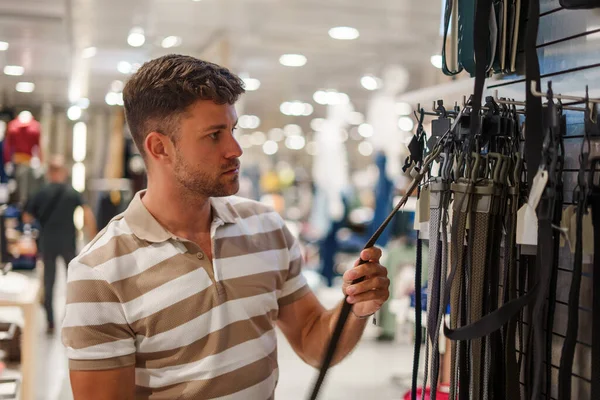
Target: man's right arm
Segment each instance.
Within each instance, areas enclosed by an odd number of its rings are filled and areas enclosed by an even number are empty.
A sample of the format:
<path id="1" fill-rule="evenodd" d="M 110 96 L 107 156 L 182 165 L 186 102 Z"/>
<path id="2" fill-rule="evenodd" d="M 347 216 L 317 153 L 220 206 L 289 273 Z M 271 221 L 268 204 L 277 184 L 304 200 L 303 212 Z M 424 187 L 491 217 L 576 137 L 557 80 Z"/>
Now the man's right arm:
<path id="1" fill-rule="evenodd" d="M 72 370 L 70 373 L 71 384 L 74 400 L 135 400 L 135 369 L 133 365 L 129 367 L 102 371 L 82 371 Z"/>
<path id="2" fill-rule="evenodd" d="M 133 400 L 135 396 L 135 355 L 136 351 L 135 334 L 129 324 L 122 303 L 113 286 L 99 270 L 87 264 L 99 262 L 98 255 L 91 251 L 78 257 L 69 264 L 68 274 L 66 311 L 62 329 L 62 341 L 66 348 L 69 361 L 71 384 L 75 400 Z"/>

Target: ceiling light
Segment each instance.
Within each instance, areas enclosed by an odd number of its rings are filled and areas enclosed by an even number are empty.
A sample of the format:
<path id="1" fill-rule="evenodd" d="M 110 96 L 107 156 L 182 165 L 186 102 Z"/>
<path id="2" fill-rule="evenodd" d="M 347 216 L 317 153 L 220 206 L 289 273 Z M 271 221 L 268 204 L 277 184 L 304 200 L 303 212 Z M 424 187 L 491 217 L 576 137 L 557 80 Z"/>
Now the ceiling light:
<path id="1" fill-rule="evenodd" d="M 82 162 L 86 159 L 87 139 L 87 125 L 83 122 L 77 122 L 73 128 L 73 142 L 72 157 L 75 162 Z"/>
<path id="2" fill-rule="evenodd" d="M 9 48 L 9 44 L 8 42 L 0 41 L 0 51 L 5 51 Z"/>
<path id="3" fill-rule="evenodd" d="M 364 123 L 358 127 L 358 131 L 361 136 L 367 138 L 373 136 L 374 131 L 372 126 L 370 124 Z"/>
<path id="4" fill-rule="evenodd" d="M 288 138 L 287 136 L 285 143 L 286 147 L 292 150 L 300 150 L 305 147 L 305 138 L 302 136 L 289 136 Z"/>
<path id="5" fill-rule="evenodd" d="M 334 91 L 330 91 L 327 93 L 328 103 L 329 105 L 333 105 L 348 104 L 349 102 L 349 97 L 347 94 Z"/>
<path id="6" fill-rule="evenodd" d="M 132 64 L 126 61 L 122 61 L 120 62 L 119 62 L 117 67 L 118 71 L 124 74 L 128 74 L 132 72 Z"/>
<path id="7" fill-rule="evenodd" d="M 316 118 L 311 121 L 310 126 L 312 130 L 318 132 L 322 130 L 324 126 L 325 123 L 325 119 L 323 118 Z"/>
<path id="8" fill-rule="evenodd" d="M 366 89 L 372 91 L 378 89 L 381 85 L 381 80 L 371 75 L 366 75 L 361 78 L 361 85 Z"/>
<path id="9" fill-rule="evenodd" d="M 81 99 L 77 100 L 76 105 L 83 109 L 87 109 L 88 108 L 90 104 L 90 100 L 87 98 L 79 98 Z"/>
<path id="10" fill-rule="evenodd" d="M 112 92 L 107 93 L 105 97 L 105 102 L 109 105 L 113 106 L 118 104 L 119 100 L 119 94 L 111 91 Z"/>
<path id="11" fill-rule="evenodd" d="M 252 143 L 251 136 L 246 134 L 247 135 L 241 135 L 238 140 L 239 145 L 244 149 L 247 149 L 252 147 Z"/>
<path id="12" fill-rule="evenodd" d="M 312 114 L 314 110 L 311 104 L 307 103 L 304 103 L 300 101 L 293 101 L 291 102 L 285 102 L 280 105 L 280 110 L 284 115 L 295 116 L 308 116 Z"/>
<path id="13" fill-rule="evenodd" d="M 79 192 L 83 192 L 85 190 L 86 172 L 85 165 L 80 162 L 73 164 L 71 175 L 72 177 L 72 183 L 73 188 Z"/>
<path id="14" fill-rule="evenodd" d="M 327 93 L 324 91 L 320 90 L 316 92 L 315 92 L 313 96 L 314 101 L 319 104 L 324 105 L 328 104 L 327 103 Z"/>
<path id="15" fill-rule="evenodd" d="M 319 104 L 324 105 L 333 105 L 348 104 L 350 101 L 349 96 L 345 93 L 338 92 L 335 90 L 328 90 L 326 91 L 320 90 L 315 92 L 313 96 L 314 101 Z"/>
<path id="16" fill-rule="evenodd" d="M 105 96 L 105 100 L 108 105 L 117 105 L 122 106 L 124 105 L 123 96 L 121 92 L 110 92 Z"/>
<path id="17" fill-rule="evenodd" d="M 291 115 L 291 103 L 289 102 L 285 102 L 280 105 L 280 112 L 285 115 Z"/>
<path id="18" fill-rule="evenodd" d="M 408 116 L 404 116 L 398 119 L 398 127 L 403 131 L 409 132 L 413 130 L 414 124 L 413 120 Z"/>
<path id="19" fill-rule="evenodd" d="M 127 41 L 130 46 L 135 47 L 140 47 L 145 43 L 145 39 L 144 32 L 142 28 L 136 27 L 131 30 L 128 37 Z"/>
<path id="20" fill-rule="evenodd" d="M 299 125 L 295 124 L 288 124 L 283 129 L 285 136 L 298 136 L 302 134 L 302 129 Z"/>
<path id="21" fill-rule="evenodd" d="M 442 68 L 442 56 L 440 55 L 433 55 L 435 56 L 431 56 L 430 60 L 432 65 L 437 68 L 440 69 Z"/>
<path id="22" fill-rule="evenodd" d="M 82 110 L 79 106 L 73 105 L 68 109 L 67 114 L 68 118 L 72 121 L 75 121 L 81 118 L 82 114 Z"/>
<path id="23" fill-rule="evenodd" d="M 239 123 L 240 128 L 245 129 L 257 129 L 260 124 L 260 118 L 256 116 L 252 115 L 243 115 L 239 117 L 238 125 Z"/>
<path id="24" fill-rule="evenodd" d="M 298 54 L 285 54 L 280 57 L 279 61 L 282 65 L 290 67 L 299 67 L 303 66 L 307 63 L 307 59 L 304 55 Z"/>
<path id="25" fill-rule="evenodd" d="M 306 150 L 309 155 L 314 156 L 318 154 L 318 146 L 316 142 L 314 141 L 310 141 L 306 146 Z"/>
<path id="26" fill-rule="evenodd" d="M 122 91 L 124 88 L 124 84 L 123 82 L 119 80 L 116 80 L 111 83 L 111 91 L 116 92 L 122 92 Z"/>
<path id="27" fill-rule="evenodd" d="M 267 140 L 266 136 L 263 132 L 257 131 L 253 133 L 252 133 L 250 138 L 252 145 L 259 146 L 263 145 L 266 141 Z"/>
<path id="28" fill-rule="evenodd" d="M 263 152 L 267 155 L 273 155 L 277 153 L 279 147 L 277 143 L 275 141 L 269 140 L 270 141 L 266 141 L 263 145 Z"/>
<path id="29" fill-rule="evenodd" d="M 34 91 L 35 89 L 35 84 L 31 82 L 20 82 L 16 84 L 16 90 L 17 92 L 26 93 L 30 93 Z"/>
<path id="30" fill-rule="evenodd" d="M 164 49 L 176 47 L 181 45 L 182 41 L 181 37 L 177 36 L 168 36 L 162 40 L 161 45 Z"/>
<path id="31" fill-rule="evenodd" d="M 278 128 L 273 128 L 268 132 L 268 136 L 270 140 L 277 142 L 282 141 L 284 138 L 284 133 L 282 129 Z"/>
<path id="32" fill-rule="evenodd" d="M 95 56 L 97 52 L 97 48 L 95 47 L 86 47 L 82 52 L 82 57 L 86 59 L 87 59 L 91 58 Z"/>
<path id="33" fill-rule="evenodd" d="M 24 74 L 24 67 L 20 66 L 8 65 L 4 67 L 4 72 L 6 75 L 15 76 L 20 76 Z"/>
<path id="34" fill-rule="evenodd" d="M 245 90 L 250 91 L 254 91 L 259 89 L 261 84 L 261 83 L 258 79 L 250 78 L 243 78 L 244 86 Z"/>
<path id="35" fill-rule="evenodd" d="M 355 111 L 350 113 L 347 120 L 352 125 L 359 125 L 363 123 L 364 121 L 364 115 L 359 112 Z"/>
<path id="36" fill-rule="evenodd" d="M 334 39 L 341 40 L 352 40 L 357 39 L 360 35 L 358 30 L 354 28 L 350 27 L 334 27 L 329 30 L 329 36 Z"/>
<path id="37" fill-rule="evenodd" d="M 360 154 L 364 156 L 368 156 L 372 155 L 373 151 L 373 147 L 372 144 L 366 141 L 362 141 L 358 146 L 358 150 Z"/>
<path id="38" fill-rule="evenodd" d="M 298 102 L 293 102 L 292 101 L 290 110 L 292 115 L 297 116 L 299 116 L 303 114 L 304 110 L 304 105 L 302 102 L 296 101 Z"/>
<path id="39" fill-rule="evenodd" d="M 308 103 L 305 103 L 303 104 L 304 108 L 302 114 L 304 116 L 309 116 L 313 113 L 314 109 L 312 105 Z"/>
<path id="40" fill-rule="evenodd" d="M 409 103 L 403 102 L 399 102 L 401 103 L 396 103 L 395 107 L 396 109 L 396 113 L 401 116 L 410 115 L 412 114 L 412 107 Z"/>

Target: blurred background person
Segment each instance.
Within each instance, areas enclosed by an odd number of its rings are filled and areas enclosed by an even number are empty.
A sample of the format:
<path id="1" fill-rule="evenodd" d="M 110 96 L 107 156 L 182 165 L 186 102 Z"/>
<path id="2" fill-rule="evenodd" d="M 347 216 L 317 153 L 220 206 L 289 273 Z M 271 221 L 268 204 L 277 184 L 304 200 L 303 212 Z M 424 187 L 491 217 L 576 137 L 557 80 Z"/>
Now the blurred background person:
<path id="1" fill-rule="evenodd" d="M 49 163 L 47 173 L 47 184 L 42 187 L 28 203 L 23 219 L 26 224 L 31 224 L 34 220 L 38 221 L 41 227 L 39 244 L 41 256 L 44 263 L 44 304 L 47 320 L 47 333 L 54 333 L 55 322 L 53 308 L 53 293 L 56 275 L 56 257 L 62 257 L 66 266 L 76 256 L 76 229 L 74 221 L 74 214 L 77 207 L 82 207 L 84 214 L 84 225 L 88 238 L 92 238 L 96 235 L 97 231 L 95 218 L 89 206 L 85 204 L 81 194 L 68 183 L 64 158 L 60 156 L 53 156 Z"/>

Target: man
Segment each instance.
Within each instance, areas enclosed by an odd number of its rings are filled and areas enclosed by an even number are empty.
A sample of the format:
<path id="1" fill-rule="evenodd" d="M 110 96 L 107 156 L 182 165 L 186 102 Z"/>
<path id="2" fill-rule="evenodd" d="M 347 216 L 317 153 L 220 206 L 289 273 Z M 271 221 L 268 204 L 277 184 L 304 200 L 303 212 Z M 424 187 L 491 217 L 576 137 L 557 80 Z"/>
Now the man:
<path id="1" fill-rule="evenodd" d="M 137 194 L 125 213 L 114 220 L 70 266 L 67 311 L 63 327 L 63 339 L 70 361 L 72 389 L 76 400 L 188 399 L 222 399 L 272 400 L 278 377 L 275 325 L 280 328 L 303 361 L 318 367 L 342 307 L 326 311 L 308 287 L 301 273 L 302 261 L 299 246 L 277 213 L 259 203 L 233 196 L 238 190 L 241 149 L 234 136 L 237 119 L 234 103 L 244 91 L 242 81 L 226 69 L 188 56 L 170 55 L 145 63 L 127 84 L 124 91 L 125 113 L 134 139 L 148 167 L 148 190 Z M 344 287 L 354 308 L 334 361 L 339 362 L 357 344 L 369 317 L 388 299 L 387 270 L 379 264 L 380 249 L 363 250 L 362 257 L 370 262 L 345 273 L 347 282 L 365 275 L 363 283 Z"/>
<path id="2" fill-rule="evenodd" d="M 44 304 L 47 320 L 47 332 L 51 335 L 54 331 L 53 293 L 56 275 L 56 260 L 60 255 L 63 259 L 67 266 L 75 256 L 76 250 L 76 228 L 74 224 L 74 213 L 76 208 L 82 206 L 84 213 L 84 227 L 87 231 L 88 237 L 93 237 L 97 234 L 95 221 L 92 211 L 84 202 L 80 193 L 74 190 L 72 186 L 67 183 L 67 173 L 64 163 L 64 158 L 60 156 L 53 156 L 50 160 L 47 172 L 48 183 L 28 202 L 23 218 L 25 223 L 31 223 L 36 218 L 41 225 L 40 248 L 44 265 Z"/>

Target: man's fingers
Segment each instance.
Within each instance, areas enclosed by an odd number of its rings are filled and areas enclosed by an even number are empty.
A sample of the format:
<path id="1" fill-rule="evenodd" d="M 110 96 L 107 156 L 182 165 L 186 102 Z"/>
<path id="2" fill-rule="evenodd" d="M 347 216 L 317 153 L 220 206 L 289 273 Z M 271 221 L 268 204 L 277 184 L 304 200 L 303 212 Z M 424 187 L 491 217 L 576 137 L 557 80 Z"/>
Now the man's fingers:
<path id="1" fill-rule="evenodd" d="M 353 285 L 350 285 L 345 288 L 345 292 L 347 295 L 354 296 L 370 291 L 383 289 L 388 290 L 390 282 L 388 278 L 383 276 L 379 276 Z"/>
<path id="2" fill-rule="evenodd" d="M 382 254 L 382 250 L 379 248 L 375 247 L 371 247 L 366 249 L 362 251 L 360 257 L 361 259 L 373 262 L 378 262 L 380 259 Z"/>
<path id="3" fill-rule="evenodd" d="M 364 302 L 369 301 L 377 301 L 383 304 L 389 297 L 389 293 L 388 289 L 379 289 L 377 290 L 373 290 L 363 293 L 356 295 L 348 296 L 347 301 L 351 304 L 355 304 Z"/>
<path id="4" fill-rule="evenodd" d="M 367 263 L 355 267 L 349 270 L 344 274 L 343 279 L 346 282 L 351 282 L 357 279 L 362 277 L 385 276 L 387 277 L 387 269 L 379 264 L 375 263 Z"/>
<path id="5" fill-rule="evenodd" d="M 354 266 L 354 267 L 358 266 L 361 260 L 378 263 L 382 255 L 382 251 L 380 248 L 374 247 L 369 247 L 371 248 L 364 249 L 361 253 L 359 259 L 355 261 Z"/>

